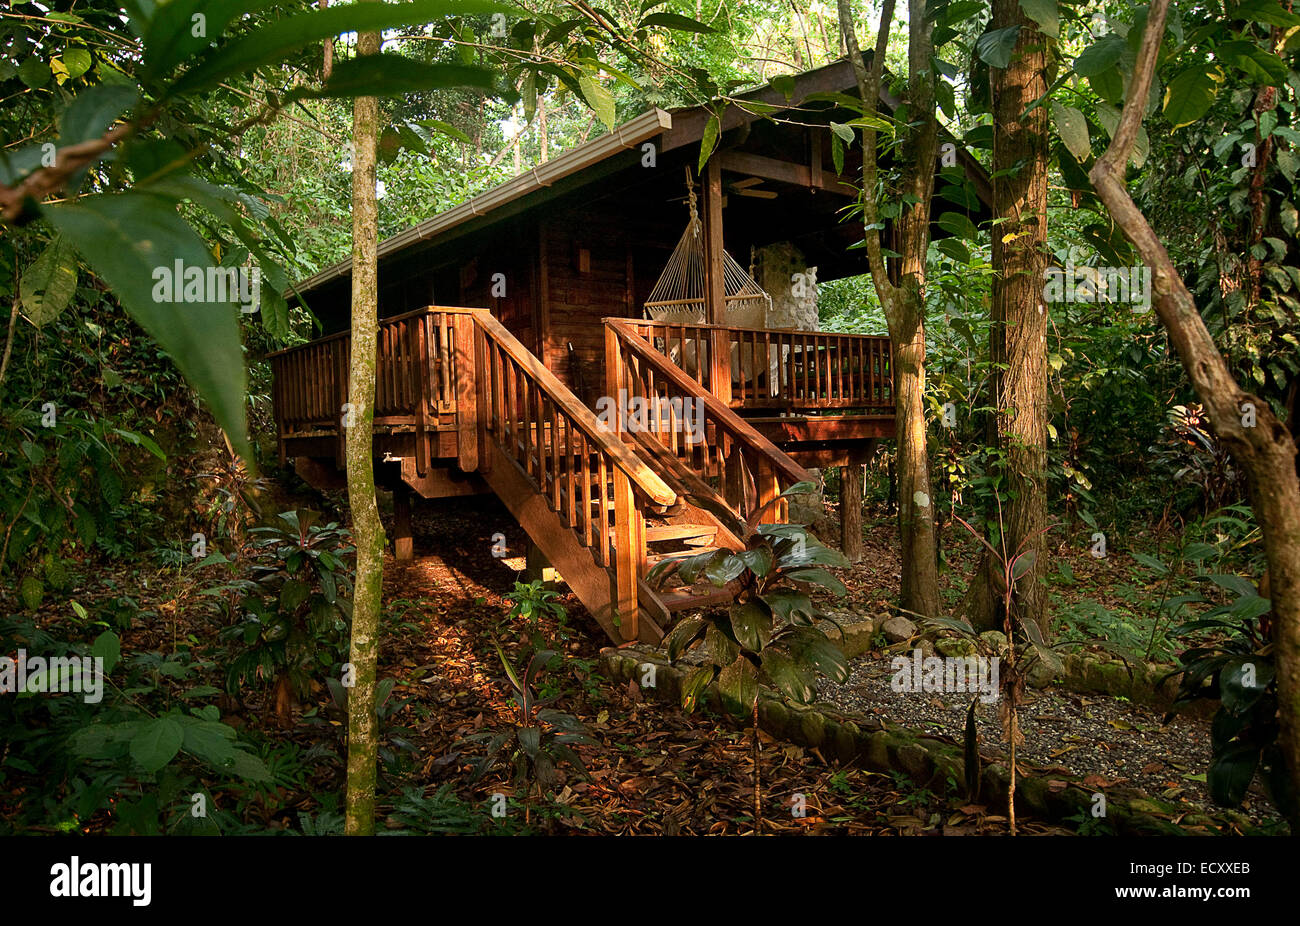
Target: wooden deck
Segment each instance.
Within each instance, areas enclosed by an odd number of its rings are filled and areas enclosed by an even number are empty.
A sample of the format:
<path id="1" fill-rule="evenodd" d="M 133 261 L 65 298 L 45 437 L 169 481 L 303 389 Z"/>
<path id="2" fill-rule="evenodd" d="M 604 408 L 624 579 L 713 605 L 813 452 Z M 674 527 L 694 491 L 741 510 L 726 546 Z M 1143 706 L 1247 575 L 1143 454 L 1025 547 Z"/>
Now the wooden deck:
<path id="1" fill-rule="evenodd" d="M 651 590 L 644 579 L 652 563 L 685 547 L 743 549 L 744 518 L 808 475 L 802 466 L 862 463 L 879 439 L 893 436 L 889 343 L 886 338 L 828 333 L 659 324 L 620 318 L 605 318 L 604 394 L 618 405 L 649 409 L 650 419 L 601 418 L 486 310 L 430 306 L 383 321 L 379 333 L 374 438 L 377 481 L 398 493 L 398 555 L 410 555 L 409 536 L 402 538 L 410 491 L 431 498 L 483 491 L 495 492 L 613 640 L 659 641 L 675 611 L 701 604 L 707 589 Z M 271 355 L 279 456 L 315 485 L 338 484 L 343 467 L 344 416 L 350 337 L 341 333 Z M 782 502 L 772 507 L 776 519 L 785 519 Z"/>

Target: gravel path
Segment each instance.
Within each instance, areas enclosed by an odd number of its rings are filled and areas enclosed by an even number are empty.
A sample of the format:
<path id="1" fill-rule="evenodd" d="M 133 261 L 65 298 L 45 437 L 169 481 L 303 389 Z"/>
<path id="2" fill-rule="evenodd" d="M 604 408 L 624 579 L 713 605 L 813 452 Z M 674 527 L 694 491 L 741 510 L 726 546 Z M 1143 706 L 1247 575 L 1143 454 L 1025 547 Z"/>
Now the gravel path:
<path id="1" fill-rule="evenodd" d="M 1160 799 L 1188 803 L 1188 810 L 1215 810 L 1202 778 L 1210 760 L 1210 722 L 1179 715 L 1163 726 L 1160 714 L 1125 700 L 1093 694 L 1081 695 L 1058 687 L 1041 691 L 1029 688 L 1019 717 L 1025 741 L 1018 747 L 1018 763 L 1024 772 L 1076 774 L 1095 787 L 1130 786 Z M 869 653 L 853 661 L 849 678 L 842 686 L 823 680 L 818 696 L 842 709 L 961 742 L 970 694 L 899 693 L 891 689 L 891 657 Z M 987 758 L 1005 758 L 1005 748 L 997 703 L 980 704 L 976 712 L 980 751 Z M 1240 809 L 1256 822 L 1278 819 L 1256 783 Z"/>

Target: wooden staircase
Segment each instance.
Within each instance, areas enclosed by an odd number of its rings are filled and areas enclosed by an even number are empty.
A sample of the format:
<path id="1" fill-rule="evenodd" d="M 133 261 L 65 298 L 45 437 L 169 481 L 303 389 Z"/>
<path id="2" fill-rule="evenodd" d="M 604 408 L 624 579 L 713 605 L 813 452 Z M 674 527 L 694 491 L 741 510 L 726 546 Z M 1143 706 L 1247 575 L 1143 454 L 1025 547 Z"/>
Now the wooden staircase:
<path id="1" fill-rule="evenodd" d="M 607 394 L 691 401 L 686 407 L 701 409 L 704 427 L 694 440 L 677 428 L 602 421 L 495 319 L 486 311 L 453 309 L 451 323 L 459 433 L 458 462 L 461 470 L 477 473 L 504 504 L 614 642 L 659 642 L 677 611 L 730 601 L 733 591 L 707 586 L 651 588 L 645 582 L 649 569 L 662 560 L 717 549 L 742 550 L 749 531 L 743 517 L 777 496 L 782 487 L 808 478 L 804 470 L 629 329 L 607 323 Z"/>
<path id="2" fill-rule="evenodd" d="M 496 494 L 614 642 L 659 642 L 679 611 L 729 601 L 733 591 L 705 585 L 650 588 L 645 580 L 650 569 L 662 560 L 715 549 L 742 550 L 759 513 L 766 522 L 786 519 L 781 492 L 809 474 L 738 414 L 729 394 L 721 398 L 674 362 L 663 331 L 628 319 L 605 319 L 605 392 L 619 407 L 640 405 L 648 414 L 600 418 L 485 309 L 430 307 L 386 320 L 380 327 L 374 432 L 375 460 L 390 482 L 429 497 L 488 490 Z M 348 336 L 344 333 L 272 354 L 275 405 L 282 461 L 292 456 L 301 475 L 317 482 L 342 472 L 343 439 L 337 412 L 347 400 Z M 735 333 L 717 328 L 698 332 L 688 354 L 704 362 L 736 352 Z M 839 356 L 823 345 L 817 350 L 774 341 L 747 347 L 785 358 L 796 375 L 811 358 Z M 750 365 L 764 375 L 771 365 L 760 359 Z M 731 378 L 714 371 L 712 381 L 729 385 Z"/>

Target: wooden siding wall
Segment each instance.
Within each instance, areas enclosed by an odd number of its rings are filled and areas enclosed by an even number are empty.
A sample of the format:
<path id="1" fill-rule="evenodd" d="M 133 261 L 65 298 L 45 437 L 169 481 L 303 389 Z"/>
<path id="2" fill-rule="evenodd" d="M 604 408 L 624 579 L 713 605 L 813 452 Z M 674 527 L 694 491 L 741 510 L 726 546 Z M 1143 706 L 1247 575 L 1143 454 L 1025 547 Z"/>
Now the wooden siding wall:
<path id="1" fill-rule="evenodd" d="M 587 213 L 578 221 L 549 221 L 544 225 L 547 289 L 542 349 L 537 353 L 546 365 L 572 389 L 575 377 L 566 345 L 573 344 L 588 394 L 579 397 L 588 402 L 604 391 L 604 332 L 600 319 L 607 316 L 628 317 L 634 296 L 629 290 L 629 278 L 635 279 L 635 270 L 630 275 L 626 225 L 613 216 Z"/>

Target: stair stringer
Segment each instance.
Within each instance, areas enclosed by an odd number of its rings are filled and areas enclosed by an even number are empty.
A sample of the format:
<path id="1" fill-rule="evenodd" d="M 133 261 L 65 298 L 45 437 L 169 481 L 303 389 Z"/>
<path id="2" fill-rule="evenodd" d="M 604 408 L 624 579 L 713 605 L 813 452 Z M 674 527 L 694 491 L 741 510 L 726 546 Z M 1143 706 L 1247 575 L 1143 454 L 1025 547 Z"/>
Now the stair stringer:
<path id="1" fill-rule="evenodd" d="M 613 572 L 595 560 L 595 551 L 583 545 L 552 509 L 547 500 L 520 466 L 493 443 L 487 442 L 490 463 L 479 470 L 482 477 L 612 640 L 629 642 L 620 630 L 615 608 L 617 600 Z M 639 607 L 637 641 L 657 645 L 664 636 L 660 615 L 645 607 Z"/>

